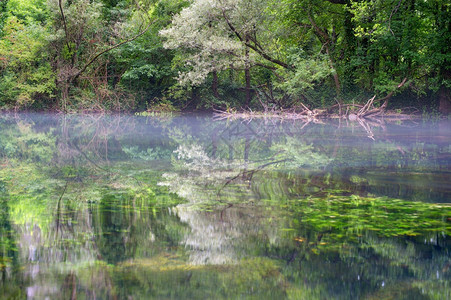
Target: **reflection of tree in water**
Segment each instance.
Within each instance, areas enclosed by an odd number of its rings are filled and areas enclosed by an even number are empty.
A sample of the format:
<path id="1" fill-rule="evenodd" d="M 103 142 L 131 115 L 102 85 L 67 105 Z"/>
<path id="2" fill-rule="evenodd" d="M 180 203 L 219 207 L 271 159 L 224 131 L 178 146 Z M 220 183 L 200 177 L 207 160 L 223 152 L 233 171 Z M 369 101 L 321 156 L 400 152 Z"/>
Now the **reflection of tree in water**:
<path id="1" fill-rule="evenodd" d="M 182 242 L 190 251 L 190 262 L 196 264 L 220 264 L 236 262 L 241 258 L 246 256 L 256 244 L 277 243 L 281 235 L 276 212 L 272 215 L 274 224 L 268 223 L 264 206 L 248 204 L 259 200 L 253 190 L 248 188 L 253 176 L 244 176 L 254 169 L 257 173 L 257 168 L 264 164 L 271 165 L 283 160 L 270 154 L 267 159 L 268 150 L 262 153 L 261 149 L 273 144 L 273 140 L 279 133 L 280 128 L 272 127 L 273 130 L 265 131 L 250 124 L 244 124 L 236 123 L 228 127 L 219 126 L 211 132 L 211 145 L 195 143 L 180 144 L 175 153 L 178 159 L 173 162 L 179 172 L 164 174 L 165 180 L 160 184 L 169 186 L 171 191 L 188 200 L 190 204 L 177 206 L 177 212 L 181 220 L 190 226 L 191 232 L 187 234 Z M 193 202 L 199 205 L 207 204 L 213 206 L 213 211 L 204 211 L 198 207 L 192 207 Z M 226 203 L 223 207 L 214 207 L 219 203 Z M 252 239 L 256 243 L 249 243 Z M 210 155 L 206 149 L 210 149 Z"/>
<path id="2" fill-rule="evenodd" d="M 97 243 L 102 260 L 112 264 L 134 257 L 137 245 L 137 240 L 135 235 L 136 223 L 135 225 L 136 212 L 133 210 L 129 210 L 119 209 L 123 205 L 134 205 L 133 200 L 126 199 L 130 197 L 121 197 L 121 195 L 105 195 L 101 200 L 98 209 L 98 217 L 96 226 L 97 234 Z"/>
<path id="3" fill-rule="evenodd" d="M 365 235 L 358 244 L 351 238 L 360 239 L 354 234 L 346 237 L 341 248 L 328 247 L 336 233 L 333 229 L 314 230 L 305 216 L 286 209 L 289 202 L 308 197 L 323 197 L 330 193 L 367 195 L 371 178 L 364 168 L 381 169 L 433 165 L 446 170 L 449 163 L 449 141 L 422 140 L 424 133 L 409 136 L 408 140 L 394 140 L 382 128 L 372 127 L 374 142 L 358 124 L 352 127 L 295 123 L 225 122 L 212 123 L 203 118 L 160 122 L 154 118 L 148 124 L 134 119 L 113 119 L 91 117 L 82 120 L 68 116 L 66 124 L 22 121 L 17 125 L 14 121 L 0 131 L 0 154 L 18 182 L 22 182 L 26 189 L 16 186 L 9 210 L 2 211 L 13 217 L 20 247 L 15 259 L 26 268 L 18 273 L 17 286 L 22 284 L 38 297 L 49 295 L 62 298 L 71 298 L 75 290 L 77 297 L 97 298 L 112 298 L 123 280 L 128 280 L 128 272 L 125 266 L 118 278 L 105 263 L 117 263 L 121 266 L 143 263 L 142 269 L 151 274 L 161 269 L 147 269 L 146 262 L 158 264 L 161 256 L 172 262 L 173 256 L 181 269 L 179 278 L 189 282 L 192 273 L 185 272 L 184 254 L 198 269 L 217 267 L 211 265 L 233 263 L 238 267 L 247 256 L 266 256 L 273 264 L 272 270 L 280 270 L 288 282 L 283 285 L 293 294 L 311 289 L 323 298 L 345 296 L 341 286 L 354 291 L 361 284 L 359 295 L 369 295 L 380 290 L 383 278 L 386 287 L 393 287 L 401 281 L 406 286 L 417 286 L 432 291 L 431 285 L 442 283 L 432 280 L 439 270 L 440 281 L 449 279 L 449 241 L 440 237 L 436 244 L 412 237 L 381 237 L 377 235 Z M 163 182 L 172 192 L 184 197 L 188 202 L 164 213 L 151 205 L 155 199 L 143 192 L 158 172 L 148 172 L 159 158 L 169 160 L 172 153 L 174 169 L 167 170 Z M 134 160 L 123 165 L 115 163 L 124 159 Z M 130 282 L 130 290 L 143 288 Z M 6 276 L 13 276 L 6 267 Z M 348 173 L 336 175 L 348 168 Z M 346 294 L 350 299 L 357 294 Z M 282 262 L 283 268 L 273 262 Z M 62 193 L 66 181 L 67 191 Z M 343 273 L 340 281 L 336 275 Z M 2 237 L 10 238 L 3 231 Z M 327 126 L 337 129 L 331 132 Z M 354 130 L 358 135 L 348 134 Z M 128 291 L 119 295 L 126 297 Z"/>
<path id="4" fill-rule="evenodd" d="M 135 224 L 136 212 L 108 204 L 108 196 L 102 197 L 106 187 L 110 185 L 118 188 L 111 191 L 119 195 L 126 190 L 132 200 L 135 192 L 126 189 L 137 186 L 137 180 L 128 179 L 130 172 L 130 168 L 123 174 L 115 174 L 111 170 L 117 166 L 111 162 L 125 157 L 120 142 L 131 143 L 134 137 L 128 139 L 126 134 L 134 129 L 134 122 L 128 123 L 126 118 L 108 118 L 92 116 L 85 118 L 63 116 L 62 118 L 10 119 L 9 128 L 3 126 L 0 132 L 0 154 L 7 169 L 6 178 L 11 177 L 22 184 L 15 186 L 14 201 L 8 202 L 13 206 L 16 225 L 12 228 L 19 238 L 19 249 L 16 261 L 25 268 L 23 274 L 29 284 L 22 289 L 27 292 L 29 297 L 43 298 L 49 296 L 64 299 L 72 298 L 79 293 L 94 299 L 96 294 L 102 298 L 108 298 L 114 284 L 104 266 L 96 267 L 98 260 L 116 261 L 159 250 L 148 246 L 156 240 L 144 222 Z M 111 239 L 94 239 L 94 235 L 101 237 L 104 232 L 111 235 Z M 102 210 L 98 210 L 96 202 L 103 199 Z M 159 226 L 165 228 L 155 221 L 151 223 L 154 229 Z M 94 211 L 88 207 L 88 202 L 93 203 Z M 97 178 L 104 179 L 97 187 Z M 146 245 L 137 249 L 136 244 Z M 146 139 L 142 144 L 149 147 Z M 179 239 L 172 237 L 177 245 Z M 144 137 L 146 132 L 139 132 Z M 139 205 L 148 204 L 140 201 Z"/>
<path id="5" fill-rule="evenodd" d="M 0 297 L 5 299 L 10 298 L 14 295 L 20 297 L 21 293 L 23 290 L 23 285 L 24 281 L 22 272 L 20 270 L 19 261 L 16 249 L 17 245 L 10 219 L 10 210 L 8 204 L 9 196 L 4 182 L 0 180 L 0 292 Z"/>
<path id="6" fill-rule="evenodd" d="M 435 234 L 410 237 L 405 233 L 410 231 L 404 227 L 412 213 L 401 211 L 405 220 L 391 221 L 391 225 L 381 222 L 374 231 L 367 225 L 362 227 L 349 221 L 343 223 L 333 218 L 336 213 L 326 199 L 318 199 L 337 192 L 343 199 L 343 208 L 351 204 L 353 189 L 361 178 L 351 173 L 352 181 L 340 183 L 343 179 L 334 175 L 336 170 L 354 164 L 365 167 L 370 159 L 369 168 L 384 168 L 392 165 L 391 160 L 397 157 L 401 160 L 412 161 L 416 150 L 410 141 L 391 141 L 389 135 L 373 133 L 373 137 L 388 139 L 375 142 L 366 136 L 356 142 L 356 138 L 344 129 L 322 143 L 317 142 L 325 137 L 319 132 L 316 136 L 313 131 L 305 138 L 299 133 L 270 139 L 270 146 L 248 132 L 232 139 L 226 131 L 202 142 L 181 144 L 176 152 L 177 160 L 173 161 L 176 171 L 165 175 L 164 185 L 168 185 L 171 191 L 185 197 L 190 203 L 176 207 L 182 221 L 188 223 L 192 229 L 182 242 L 190 251 L 190 262 L 197 264 L 218 264 L 236 262 L 249 253 L 266 255 L 287 262 L 282 272 L 292 285 L 289 291 L 293 298 L 358 298 L 373 295 L 396 295 L 419 299 L 430 296 L 437 287 L 442 290 L 439 296 L 450 295 L 445 283 L 449 278 L 449 238 L 439 237 Z M 319 210 L 325 215 L 315 221 L 306 217 L 312 206 L 298 207 L 299 213 L 280 215 L 279 208 L 288 207 L 290 202 L 296 203 L 296 197 L 319 197 L 313 200 L 324 201 L 325 207 Z M 396 201 L 361 198 L 376 207 L 380 206 L 381 212 L 389 210 L 388 220 L 396 216 Z M 436 228 L 428 223 L 443 219 L 441 215 L 427 217 L 414 204 L 412 209 L 422 216 L 418 222 L 428 228 Z M 365 216 L 359 217 L 353 210 L 341 219 L 356 220 L 368 224 Z M 383 237 L 385 225 L 395 236 Z M 368 149 L 380 156 L 370 157 L 364 153 Z M 285 158 L 288 163 L 267 164 Z M 435 208 L 424 205 L 424 210 L 433 212 Z M 220 139 L 223 135 L 228 136 L 225 142 Z M 269 206 L 261 203 L 271 199 Z M 284 234 L 283 227 L 292 230 Z M 362 207 L 362 213 L 369 214 L 366 209 Z M 367 195 L 366 190 L 361 190 L 361 195 Z M 233 132 L 239 132 L 232 124 Z M 441 227 L 447 221 L 440 220 Z M 376 217 L 383 221 L 384 215 Z"/>
<path id="7" fill-rule="evenodd" d="M 20 237 L 19 260 L 24 269 L 23 273 L 29 284 L 24 288 L 30 297 L 43 298 L 47 296 L 62 299 L 70 299 L 72 294 L 78 297 L 109 298 L 115 295 L 115 287 L 118 283 L 112 278 L 107 264 L 113 264 L 130 259 L 151 257 L 163 251 L 168 247 L 178 246 L 184 227 L 174 214 L 161 213 L 149 204 L 150 199 L 145 195 L 138 197 L 133 192 L 115 191 L 110 190 L 102 197 L 101 204 L 79 204 L 67 194 L 62 197 L 55 210 L 43 216 L 51 220 L 46 227 L 40 228 L 38 224 L 26 223 L 15 226 L 15 230 Z"/>
<path id="8" fill-rule="evenodd" d="M 232 131 L 230 139 L 226 143 L 233 141 L 233 137 L 242 141 L 241 145 L 241 157 L 249 157 L 251 164 L 248 170 L 241 173 L 250 179 L 256 171 L 260 172 L 260 168 L 284 171 L 293 171 L 305 177 L 308 172 L 302 171 L 321 170 L 324 177 L 330 179 L 330 184 L 352 186 L 352 191 L 361 194 L 373 194 L 432 202 L 446 201 L 451 195 L 451 191 L 445 182 L 449 180 L 448 170 L 451 162 L 449 143 L 451 132 L 448 127 L 441 125 L 419 124 L 410 121 L 404 124 L 395 125 L 386 123 L 382 120 L 366 121 L 365 128 L 370 128 L 373 139 L 369 139 L 361 124 L 349 122 L 318 124 L 287 123 L 251 122 L 245 126 L 252 128 L 236 136 L 237 130 L 232 128 L 239 126 L 232 122 L 229 127 Z M 270 146 L 259 143 L 260 139 L 270 141 Z M 265 136 L 265 130 L 276 134 Z M 271 165 L 280 161 L 285 163 Z M 204 149 L 209 149 L 207 142 Z M 217 144 L 215 148 L 222 149 Z"/>
<path id="9" fill-rule="evenodd" d="M 133 129 L 134 124 L 129 122 L 127 118 L 120 117 L 110 118 L 100 115 L 93 115 L 82 118 L 72 118 L 64 116 L 61 121 L 61 126 L 56 143 L 58 151 L 56 153 L 53 160 L 56 167 L 61 166 L 63 175 L 65 172 L 64 168 L 72 167 L 71 176 L 78 180 L 83 180 L 83 177 L 87 176 L 87 166 L 101 172 L 108 172 L 108 167 L 110 160 L 123 156 L 122 147 L 119 138 L 127 131 Z"/>
<path id="10" fill-rule="evenodd" d="M 178 172 L 164 174 L 165 181 L 160 184 L 169 186 L 171 191 L 188 200 L 189 204 L 177 206 L 177 212 L 181 220 L 191 226 L 191 232 L 184 238 L 183 243 L 190 251 L 190 262 L 196 264 L 219 264 L 235 262 L 263 245 L 276 245 L 282 238 L 280 212 L 274 206 L 271 216 L 267 216 L 267 207 L 258 203 L 262 194 L 258 182 L 251 187 L 253 174 L 289 160 L 300 165 L 315 163 L 313 148 L 302 143 L 292 146 L 297 150 L 292 152 L 278 149 L 273 150 L 267 146 L 277 147 L 277 143 L 272 139 L 281 132 L 265 132 L 246 124 L 243 129 L 238 126 L 231 126 L 230 131 L 223 130 L 217 134 L 212 134 L 212 142 L 211 155 L 207 154 L 202 144 L 181 144 L 175 152 L 177 160 L 173 162 Z M 222 145 L 218 141 L 218 137 L 227 136 L 227 140 Z M 209 211 L 202 210 L 202 205 L 210 205 Z M 295 153 L 303 153 L 303 155 L 290 157 Z M 273 188 L 277 189 L 278 182 L 274 182 Z M 319 159 L 325 159 L 319 155 Z M 223 205 L 218 207 L 218 203 Z"/>
<path id="11" fill-rule="evenodd" d="M 280 221 L 277 217 L 277 212 L 273 212 L 270 218 L 267 216 L 264 207 L 240 205 L 229 205 L 213 211 L 204 211 L 188 206 L 179 205 L 176 210 L 181 221 L 189 224 L 191 231 L 187 234 L 181 242 L 189 251 L 190 259 L 190 263 L 197 265 L 202 264 L 216 264 L 237 263 L 239 260 L 248 256 L 258 248 L 263 248 L 269 245 L 275 245 L 281 240 Z"/>
<path id="12" fill-rule="evenodd" d="M 425 243 L 423 238 L 429 238 L 434 235 L 419 237 L 403 238 L 386 238 L 367 232 L 360 238 L 360 242 L 356 241 L 345 243 L 335 250 L 325 248 L 318 254 L 312 252 L 309 244 L 312 240 L 316 242 L 317 235 L 298 242 L 299 246 L 293 249 L 294 253 L 293 258 L 284 271 L 288 279 L 294 283 L 294 293 L 300 295 L 306 290 L 314 291 L 315 298 L 323 299 L 327 298 L 340 299 L 386 299 L 448 299 L 451 295 L 449 284 L 451 274 L 448 270 L 450 264 L 449 255 L 443 247 L 449 247 L 449 241 L 442 237 L 438 240 L 430 243 Z M 307 231 L 301 231 L 303 235 L 307 236 Z M 312 294 L 306 298 L 313 298 Z"/>
<path id="13" fill-rule="evenodd" d="M 42 217 L 51 219 L 49 223 L 40 223 L 36 220 L 21 224 L 16 225 L 16 231 L 20 238 L 20 250 L 21 262 L 25 267 L 24 274 L 30 281 L 30 285 L 26 289 L 29 297 L 45 297 L 51 295 L 56 297 L 60 297 L 62 292 L 70 287 L 69 295 L 75 291 L 76 286 L 72 285 L 68 286 L 64 283 L 67 269 L 65 266 L 71 265 L 75 266 L 84 264 L 88 265 L 96 261 L 97 253 L 96 246 L 92 242 L 93 231 L 91 221 L 91 217 L 88 211 L 79 207 L 75 208 L 78 204 L 73 203 L 71 199 L 61 198 L 58 204 L 54 211 L 48 213 Z M 72 273 L 70 281 L 79 282 L 76 275 Z"/>

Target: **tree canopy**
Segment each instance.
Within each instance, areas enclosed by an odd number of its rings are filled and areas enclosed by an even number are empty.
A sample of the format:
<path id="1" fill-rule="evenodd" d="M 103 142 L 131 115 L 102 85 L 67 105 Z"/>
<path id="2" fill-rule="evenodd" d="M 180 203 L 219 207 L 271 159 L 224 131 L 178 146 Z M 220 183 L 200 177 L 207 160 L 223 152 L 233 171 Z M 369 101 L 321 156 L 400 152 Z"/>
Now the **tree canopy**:
<path id="1" fill-rule="evenodd" d="M 195 109 L 204 108 L 286 108 L 304 104 L 315 109 L 336 104 L 363 103 L 372 97 L 388 100 L 391 107 L 413 107 L 439 110 L 447 114 L 451 109 L 451 15 L 449 2 L 441 0 L 424 1 L 414 0 L 279 0 L 147 0 L 138 2 L 126 0 L 9 0 L 0 2 L 0 108 L 19 108 L 73 110 L 145 110 L 158 106 Z"/>

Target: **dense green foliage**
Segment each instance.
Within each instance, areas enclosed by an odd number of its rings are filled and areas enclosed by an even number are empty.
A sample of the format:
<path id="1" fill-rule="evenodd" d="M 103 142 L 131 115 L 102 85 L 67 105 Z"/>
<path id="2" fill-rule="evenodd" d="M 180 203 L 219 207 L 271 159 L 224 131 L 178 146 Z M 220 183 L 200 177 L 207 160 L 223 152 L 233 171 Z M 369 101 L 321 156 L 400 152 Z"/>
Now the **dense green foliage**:
<path id="1" fill-rule="evenodd" d="M 392 0 L 284 0 L 280 1 L 266 0 L 149 0 L 137 2 L 126 0 L 50 0 L 8 0 L 0 2 L 0 108 L 9 108 L 113 110 L 252 107 L 261 109 L 294 107 L 302 102 L 311 107 L 324 107 L 338 103 L 364 102 L 372 95 L 391 98 L 392 107 L 435 107 L 446 113 L 451 106 L 451 63 L 451 11 L 448 1 Z M 397 88 L 405 78 L 407 83 Z"/>

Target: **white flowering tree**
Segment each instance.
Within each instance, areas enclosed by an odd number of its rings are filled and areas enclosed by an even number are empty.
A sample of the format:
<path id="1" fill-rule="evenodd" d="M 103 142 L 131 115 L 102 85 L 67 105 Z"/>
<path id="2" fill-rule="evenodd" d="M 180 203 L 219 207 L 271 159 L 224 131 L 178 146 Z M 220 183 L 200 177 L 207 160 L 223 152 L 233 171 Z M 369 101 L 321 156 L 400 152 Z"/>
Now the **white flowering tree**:
<path id="1" fill-rule="evenodd" d="M 170 49 L 184 49 L 185 70 L 180 72 L 178 79 L 180 84 L 196 86 L 202 84 L 209 74 L 213 75 L 212 92 L 217 95 L 217 73 L 227 69 L 244 70 L 246 85 L 246 105 L 250 100 L 250 68 L 257 65 L 273 70 L 280 68 L 290 68 L 290 66 L 277 57 L 274 44 L 277 43 L 276 32 L 268 29 L 268 24 L 272 24 L 271 19 L 271 14 L 267 12 L 269 4 L 267 0 L 194 0 L 190 6 L 184 9 L 174 17 L 171 26 L 159 33 L 166 39 L 164 46 Z"/>

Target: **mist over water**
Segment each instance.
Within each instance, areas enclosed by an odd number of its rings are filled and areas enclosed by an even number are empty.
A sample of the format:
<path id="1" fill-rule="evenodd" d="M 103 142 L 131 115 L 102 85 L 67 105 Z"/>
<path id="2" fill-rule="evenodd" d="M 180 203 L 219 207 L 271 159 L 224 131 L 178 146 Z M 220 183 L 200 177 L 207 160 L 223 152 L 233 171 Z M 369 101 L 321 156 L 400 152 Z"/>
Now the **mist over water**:
<path id="1" fill-rule="evenodd" d="M 451 298 L 451 203 L 451 122 L 447 120 L 432 122 L 417 120 L 389 123 L 382 120 L 367 122 L 326 121 L 218 120 L 209 115 L 169 116 L 13 114 L 2 114 L 0 118 L 0 288 L 2 298 L 61 299 L 235 298 L 350 299 L 408 299 Z"/>

